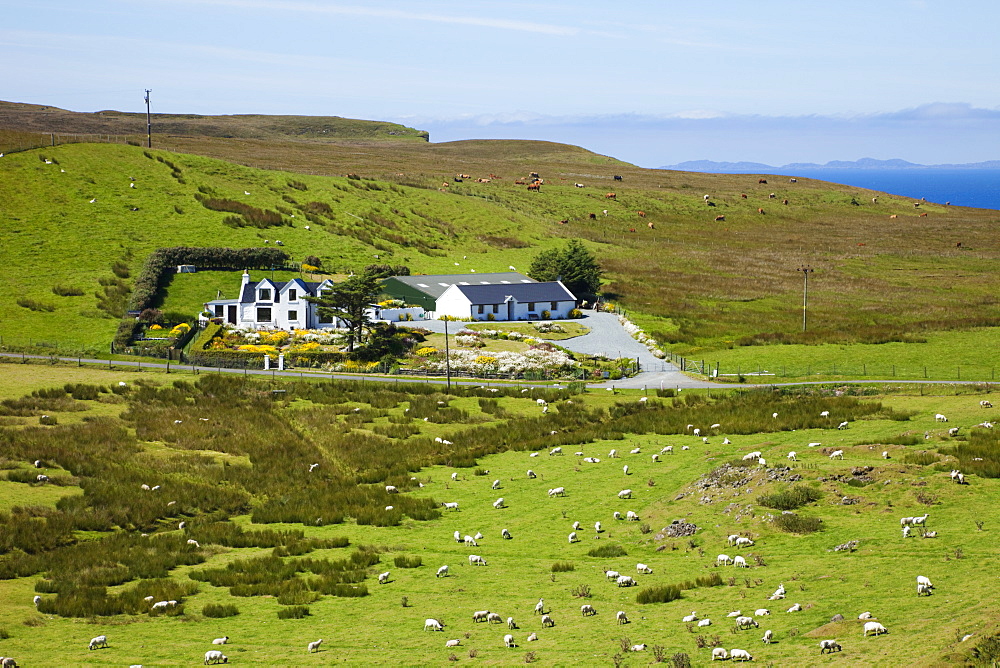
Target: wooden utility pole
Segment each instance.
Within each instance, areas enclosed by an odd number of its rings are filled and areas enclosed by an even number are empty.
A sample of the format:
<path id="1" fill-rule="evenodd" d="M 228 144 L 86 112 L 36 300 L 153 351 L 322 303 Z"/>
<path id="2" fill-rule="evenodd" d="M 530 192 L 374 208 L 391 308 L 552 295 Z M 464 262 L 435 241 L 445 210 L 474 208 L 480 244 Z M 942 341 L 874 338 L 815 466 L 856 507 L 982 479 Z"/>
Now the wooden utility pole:
<path id="1" fill-rule="evenodd" d="M 147 109 L 147 148 L 151 148 L 151 127 L 150 104 L 150 95 L 151 89 L 145 89 L 145 101 Z"/>

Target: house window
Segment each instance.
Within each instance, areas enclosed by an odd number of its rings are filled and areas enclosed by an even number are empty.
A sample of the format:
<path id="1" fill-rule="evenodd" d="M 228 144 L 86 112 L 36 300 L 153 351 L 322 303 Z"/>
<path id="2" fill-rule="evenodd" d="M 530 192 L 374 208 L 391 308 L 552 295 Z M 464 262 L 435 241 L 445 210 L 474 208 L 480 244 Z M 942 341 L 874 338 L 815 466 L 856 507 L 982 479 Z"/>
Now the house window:
<path id="1" fill-rule="evenodd" d="M 288 312 L 288 320 L 291 321 L 297 321 L 298 319 L 297 310 L 291 310 L 289 311 Z"/>
<path id="2" fill-rule="evenodd" d="M 554 301 L 553 301 L 549 304 L 551 304 L 551 309 L 552 311 L 556 311 L 558 308 L 558 302 Z"/>
<path id="3" fill-rule="evenodd" d="M 532 302 L 529 302 L 528 307 L 529 312 L 534 312 L 536 309 L 536 303 Z"/>
<path id="4" fill-rule="evenodd" d="M 288 291 L 288 299 L 291 303 L 297 300 L 297 290 L 293 289 L 292 289 Z"/>
<path id="5" fill-rule="evenodd" d="M 499 312 L 498 307 L 499 309 L 499 305 L 495 304 L 493 306 L 493 313 L 496 314 Z"/>
<path id="6" fill-rule="evenodd" d="M 258 301 L 271 301 L 271 289 L 260 289 L 258 292 Z"/>
<path id="7" fill-rule="evenodd" d="M 216 305 L 214 306 L 215 316 L 218 317 L 223 317 L 224 313 L 224 306 L 222 305 Z"/>
<path id="8" fill-rule="evenodd" d="M 266 308 L 260 307 L 256 309 L 257 314 L 256 318 L 257 322 L 271 322 L 271 308 Z"/>
<path id="9" fill-rule="evenodd" d="M 484 312 L 484 305 L 480 304 L 479 306 L 478 304 L 478 314 L 483 314 Z"/>

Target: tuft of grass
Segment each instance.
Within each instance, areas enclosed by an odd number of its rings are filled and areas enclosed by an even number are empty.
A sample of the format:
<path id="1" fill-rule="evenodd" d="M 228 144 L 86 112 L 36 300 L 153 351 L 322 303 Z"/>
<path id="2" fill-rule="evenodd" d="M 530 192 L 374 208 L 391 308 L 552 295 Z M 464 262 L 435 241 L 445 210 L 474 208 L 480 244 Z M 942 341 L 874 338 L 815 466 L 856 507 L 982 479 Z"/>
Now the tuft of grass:
<path id="1" fill-rule="evenodd" d="M 681 598 L 681 589 L 676 585 L 658 585 L 641 589 L 636 596 L 636 602 L 640 604 L 659 603 L 667 603 Z"/>
<path id="2" fill-rule="evenodd" d="M 551 572 L 565 572 L 574 571 L 575 567 L 573 563 L 569 562 L 554 562 L 551 567 Z"/>
<path id="3" fill-rule="evenodd" d="M 422 566 L 422 556 L 415 556 L 397 555 L 394 559 L 394 563 L 397 568 L 417 568 Z"/>
<path id="4" fill-rule="evenodd" d="M 219 604 L 211 603 L 205 605 L 202 610 L 202 614 L 206 617 L 213 618 L 223 618 L 235 616 L 239 614 L 239 610 L 236 605 L 228 604 Z"/>
<path id="5" fill-rule="evenodd" d="M 787 533 L 802 534 L 812 533 L 822 529 L 822 521 L 818 518 L 802 516 L 794 513 L 783 513 L 775 517 L 773 524 L 779 530 Z"/>
<path id="6" fill-rule="evenodd" d="M 300 619 L 311 615 L 309 608 L 303 605 L 297 605 L 278 610 L 277 615 L 278 619 Z"/>
<path id="7" fill-rule="evenodd" d="M 590 549 L 587 554 L 592 557 L 607 558 L 612 558 L 624 556 L 627 556 L 627 551 L 621 545 L 615 544 L 608 544 Z"/>
<path id="8" fill-rule="evenodd" d="M 758 503 L 767 507 L 785 511 L 795 509 L 818 500 L 823 496 L 821 491 L 802 485 L 797 485 L 788 490 L 765 494 L 758 497 Z"/>

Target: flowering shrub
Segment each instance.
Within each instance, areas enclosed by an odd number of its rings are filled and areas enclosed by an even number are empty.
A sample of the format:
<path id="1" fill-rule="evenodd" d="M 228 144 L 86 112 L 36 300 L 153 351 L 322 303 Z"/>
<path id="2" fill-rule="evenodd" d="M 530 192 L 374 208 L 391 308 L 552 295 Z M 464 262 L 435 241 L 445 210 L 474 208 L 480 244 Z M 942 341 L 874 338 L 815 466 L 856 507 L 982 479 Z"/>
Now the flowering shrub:
<path id="1" fill-rule="evenodd" d="M 645 346 L 656 357 L 661 359 L 665 357 L 665 353 L 659 348 L 657 342 L 643 330 L 622 315 L 618 315 L 618 319 L 624 329 L 634 338 Z"/>
<path id="2" fill-rule="evenodd" d="M 278 352 L 274 346 L 266 345 L 245 344 L 237 347 L 237 350 L 245 352 L 267 354 L 273 360 L 277 360 Z"/>
<path id="3" fill-rule="evenodd" d="M 482 337 L 480 332 L 467 329 L 462 329 L 455 335 L 455 341 L 458 346 L 465 347 L 473 347 L 478 348 L 485 347 L 486 343 L 481 340 Z"/>
<path id="4" fill-rule="evenodd" d="M 507 352 L 499 352 L 489 356 L 479 355 L 473 351 L 456 350 L 448 356 L 452 371 L 467 372 L 478 372 L 483 370 L 482 359 L 491 359 L 496 361 L 491 363 L 497 373 L 510 374 L 544 370 L 567 371 L 579 366 L 571 357 L 560 351 L 551 351 L 532 349 L 523 353 Z M 444 371 L 445 367 L 445 360 L 427 361 L 426 367 L 433 370 Z"/>
<path id="5" fill-rule="evenodd" d="M 423 347 L 417 350 L 415 354 L 420 357 L 424 357 L 435 354 L 439 351 L 436 348 L 428 346 L 429 347 Z"/>
<path id="6" fill-rule="evenodd" d="M 497 358 L 493 356 L 481 355 L 475 358 L 474 364 L 479 366 L 490 367 L 495 367 L 498 362 Z"/>
<path id="7" fill-rule="evenodd" d="M 307 352 L 316 350 L 320 348 L 320 344 L 316 342 L 295 342 L 288 348 L 292 352 Z"/>
<path id="8" fill-rule="evenodd" d="M 402 300 L 398 299 L 389 299 L 378 302 L 378 306 L 385 308 L 403 307 L 406 303 Z"/>
<path id="9" fill-rule="evenodd" d="M 342 372 L 353 373 L 370 372 L 374 370 L 378 367 L 379 362 L 360 362 L 351 360 L 335 364 L 325 364 L 323 368 L 328 372 Z"/>
<path id="10" fill-rule="evenodd" d="M 162 326 L 157 324 L 154 324 L 148 328 L 151 330 L 162 330 L 163 328 Z"/>
<path id="11" fill-rule="evenodd" d="M 576 308 L 570 310 L 568 314 L 568 318 L 573 319 L 579 319 L 583 317 L 583 314 L 581 310 Z"/>
<path id="12" fill-rule="evenodd" d="M 540 333 L 564 333 L 565 329 L 560 324 L 553 322 L 537 322 L 532 325 Z"/>
<path id="13" fill-rule="evenodd" d="M 270 331 L 260 332 L 260 342 L 265 345 L 272 346 L 281 346 L 286 344 L 291 337 L 289 332 L 281 330 L 276 330 L 274 331 Z"/>
<path id="14" fill-rule="evenodd" d="M 176 338 L 190 331 L 191 327 L 188 323 L 180 323 L 171 329 L 169 336 L 173 338 Z"/>

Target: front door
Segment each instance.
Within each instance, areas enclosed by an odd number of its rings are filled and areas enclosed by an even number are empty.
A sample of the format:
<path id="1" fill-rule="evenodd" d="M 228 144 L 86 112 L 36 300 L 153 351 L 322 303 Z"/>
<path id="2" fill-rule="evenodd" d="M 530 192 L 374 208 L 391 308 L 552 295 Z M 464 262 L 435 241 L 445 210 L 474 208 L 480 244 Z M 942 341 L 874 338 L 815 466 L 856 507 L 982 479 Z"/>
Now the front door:
<path id="1" fill-rule="evenodd" d="M 236 324 L 237 320 L 237 305 L 228 305 L 227 318 L 227 322 L 230 324 Z"/>

